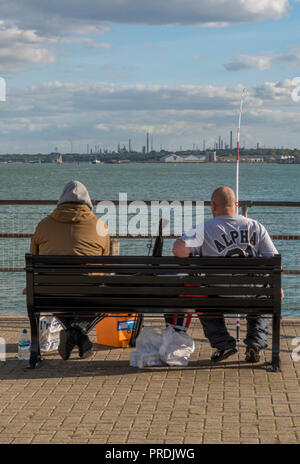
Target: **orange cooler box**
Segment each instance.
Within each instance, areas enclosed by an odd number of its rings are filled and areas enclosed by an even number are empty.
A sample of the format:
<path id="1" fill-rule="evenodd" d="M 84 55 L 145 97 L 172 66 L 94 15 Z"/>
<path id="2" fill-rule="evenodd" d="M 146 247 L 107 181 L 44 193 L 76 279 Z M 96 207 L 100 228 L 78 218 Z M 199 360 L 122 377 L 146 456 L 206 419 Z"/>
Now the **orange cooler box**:
<path id="1" fill-rule="evenodd" d="M 99 322 L 96 326 L 97 343 L 101 345 L 105 345 L 115 347 L 129 347 L 133 331 L 135 327 L 137 315 L 135 314 L 123 314 L 125 315 L 112 316 L 114 315 L 109 315 Z"/>

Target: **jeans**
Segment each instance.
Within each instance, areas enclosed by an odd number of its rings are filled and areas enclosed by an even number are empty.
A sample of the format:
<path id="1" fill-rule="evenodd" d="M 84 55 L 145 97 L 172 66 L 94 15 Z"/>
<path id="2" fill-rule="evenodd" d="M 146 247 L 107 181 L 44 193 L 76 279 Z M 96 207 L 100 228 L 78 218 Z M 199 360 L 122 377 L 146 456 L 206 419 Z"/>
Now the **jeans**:
<path id="1" fill-rule="evenodd" d="M 208 339 L 212 347 L 220 350 L 224 350 L 236 347 L 236 340 L 228 333 L 223 316 L 217 318 L 209 318 L 205 319 L 199 318 L 201 322 L 205 335 Z M 247 334 L 244 342 L 247 346 L 259 349 L 263 349 L 268 346 L 269 320 L 257 315 L 247 315 Z"/>
<path id="2" fill-rule="evenodd" d="M 94 316 L 78 317 L 57 316 L 56 318 L 66 329 L 66 330 L 70 328 L 71 327 L 78 327 L 84 332 L 88 331 L 87 330 L 88 326 L 95 318 Z"/>

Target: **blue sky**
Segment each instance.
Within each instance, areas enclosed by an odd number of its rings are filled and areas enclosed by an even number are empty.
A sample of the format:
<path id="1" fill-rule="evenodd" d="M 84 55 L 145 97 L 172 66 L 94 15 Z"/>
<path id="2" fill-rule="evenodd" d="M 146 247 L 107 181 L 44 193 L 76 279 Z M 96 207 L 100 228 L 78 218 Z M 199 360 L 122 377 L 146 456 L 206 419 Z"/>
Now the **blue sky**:
<path id="1" fill-rule="evenodd" d="M 6 78 L 7 100 L 0 103 L 0 121 L 1 153 L 24 152 L 32 153 L 53 151 L 56 146 L 63 152 L 69 150 L 71 140 L 75 151 L 85 151 L 87 143 L 105 148 L 116 148 L 118 144 L 127 144 L 130 136 L 134 148 L 139 151 L 144 143 L 147 130 L 152 134 L 155 148 L 175 149 L 180 147 L 189 148 L 195 145 L 213 146 L 219 135 L 228 143 L 229 131 L 236 132 L 239 102 L 242 88 L 246 85 L 248 93 L 245 99 L 241 140 L 248 148 L 256 145 L 300 147 L 298 129 L 300 122 L 299 103 L 292 100 L 293 78 L 300 76 L 300 42 L 299 33 L 300 3 L 293 0 L 211 0 L 164 0 L 166 2 L 139 0 L 87 0 L 83 4 L 77 0 L 53 0 L 47 5 L 37 0 L 13 0 L 9 3 L 0 0 L 0 77 Z"/>

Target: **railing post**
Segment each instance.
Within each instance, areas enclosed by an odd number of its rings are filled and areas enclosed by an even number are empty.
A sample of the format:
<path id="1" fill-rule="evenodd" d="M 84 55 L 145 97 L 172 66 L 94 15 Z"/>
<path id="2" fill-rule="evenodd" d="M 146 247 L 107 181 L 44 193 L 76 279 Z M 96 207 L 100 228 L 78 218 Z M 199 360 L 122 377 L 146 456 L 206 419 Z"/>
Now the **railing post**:
<path id="1" fill-rule="evenodd" d="M 120 243 L 116 238 L 112 238 L 111 241 L 111 247 L 110 254 L 113 256 L 119 256 L 120 254 Z"/>
<path id="2" fill-rule="evenodd" d="M 242 208 L 242 215 L 246 217 L 248 217 L 248 205 L 243 205 Z"/>

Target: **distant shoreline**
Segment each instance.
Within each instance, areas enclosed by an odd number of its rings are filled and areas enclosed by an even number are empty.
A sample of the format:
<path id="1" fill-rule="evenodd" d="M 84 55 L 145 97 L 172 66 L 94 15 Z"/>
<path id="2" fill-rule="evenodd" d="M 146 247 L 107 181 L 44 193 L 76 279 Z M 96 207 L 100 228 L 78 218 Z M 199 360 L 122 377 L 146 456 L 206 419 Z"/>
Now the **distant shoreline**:
<path id="1" fill-rule="evenodd" d="M 172 165 L 194 165 L 211 164 L 218 165 L 231 164 L 235 164 L 237 160 L 233 159 L 233 160 L 204 161 L 170 162 L 163 162 L 158 160 L 130 161 L 102 161 L 96 165 L 99 166 L 104 165 L 118 165 L 141 164 L 149 164 Z M 31 165 L 35 164 L 42 165 L 68 165 L 79 164 L 92 165 L 91 161 L 65 161 L 61 163 L 51 162 L 25 161 L 21 160 L 13 161 L 0 160 L 0 164 L 27 164 Z M 256 161 L 240 159 L 240 163 L 244 164 L 259 165 L 267 165 L 271 164 L 284 165 L 291 165 L 300 164 L 300 158 L 293 162 L 281 162 L 280 160 L 268 161 L 262 161 L 256 162 Z"/>
<path id="2" fill-rule="evenodd" d="M 122 152 L 102 152 L 86 154 L 82 153 L 63 153 L 54 152 L 47 154 L 38 153 L 34 154 L 0 154 L 0 163 L 7 164 L 15 163 L 38 164 L 70 164 L 75 163 L 79 164 L 83 163 L 102 164 L 120 164 L 143 163 L 150 164 L 154 163 L 165 164 L 194 164 L 211 163 L 215 164 L 236 163 L 236 149 L 230 150 L 204 151 L 190 150 L 173 152 L 161 150 L 160 152 L 152 151 L 148 153 L 120 151 Z M 250 164 L 296 164 L 300 163 L 300 150 L 296 149 L 246 149 L 244 148 L 240 150 L 240 162 Z M 210 158 L 213 154 L 213 159 Z"/>

